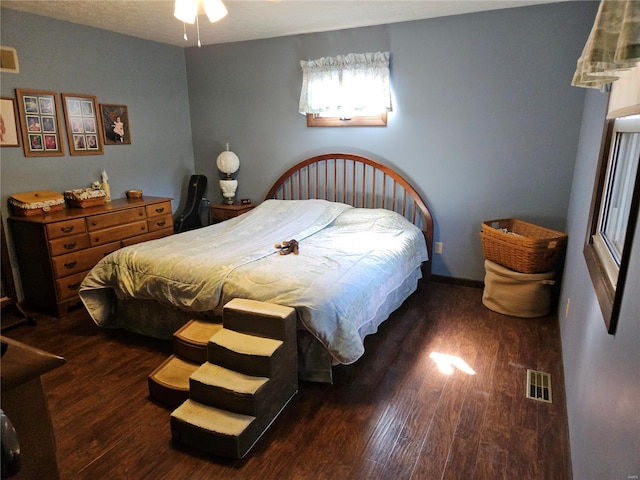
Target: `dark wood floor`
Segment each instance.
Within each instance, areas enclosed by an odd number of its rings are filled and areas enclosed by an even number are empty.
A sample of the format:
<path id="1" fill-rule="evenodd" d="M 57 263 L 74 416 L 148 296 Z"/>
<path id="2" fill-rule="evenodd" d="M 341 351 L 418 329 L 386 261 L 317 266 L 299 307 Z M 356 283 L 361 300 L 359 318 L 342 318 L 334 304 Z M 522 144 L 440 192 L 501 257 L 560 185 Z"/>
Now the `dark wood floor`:
<path id="1" fill-rule="evenodd" d="M 367 338 L 365 355 L 353 365 L 335 367 L 335 385 L 301 383 L 299 393 L 244 461 L 209 458 L 172 444 L 168 410 L 148 400 L 147 376 L 171 351 L 171 344 L 124 332 L 99 330 L 82 310 L 62 319 L 37 316 L 38 326 L 22 326 L 6 331 L 4 335 L 65 357 L 68 364 L 43 376 L 57 440 L 59 469 L 63 479 L 368 479 L 571 479 L 569 449 L 559 334 L 556 316 L 533 319 L 512 318 L 489 311 L 481 304 L 481 289 L 434 283 L 422 286 L 381 328 L 378 334 Z M 548 404 L 524 398 L 527 367 L 552 374 L 554 404 Z M 429 356 L 432 351 L 461 357 L 475 372 L 475 376 L 456 369 L 452 375 L 443 374 Z"/>

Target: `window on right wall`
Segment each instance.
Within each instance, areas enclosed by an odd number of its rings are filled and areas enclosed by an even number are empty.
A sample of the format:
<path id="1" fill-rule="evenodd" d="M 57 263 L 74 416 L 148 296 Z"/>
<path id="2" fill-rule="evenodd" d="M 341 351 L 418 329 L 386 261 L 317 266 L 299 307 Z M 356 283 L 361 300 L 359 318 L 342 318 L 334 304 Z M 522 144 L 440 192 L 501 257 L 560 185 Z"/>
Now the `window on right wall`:
<path id="1" fill-rule="evenodd" d="M 640 160 L 640 114 L 607 120 L 600 153 L 600 161 L 592 200 L 590 222 L 584 249 L 584 253 L 588 268 L 604 318 L 607 330 L 611 335 L 615 332 L 629 260 L 629 256 L 638 215 L 640 199 L 640 174 L 638 164 Z"/>

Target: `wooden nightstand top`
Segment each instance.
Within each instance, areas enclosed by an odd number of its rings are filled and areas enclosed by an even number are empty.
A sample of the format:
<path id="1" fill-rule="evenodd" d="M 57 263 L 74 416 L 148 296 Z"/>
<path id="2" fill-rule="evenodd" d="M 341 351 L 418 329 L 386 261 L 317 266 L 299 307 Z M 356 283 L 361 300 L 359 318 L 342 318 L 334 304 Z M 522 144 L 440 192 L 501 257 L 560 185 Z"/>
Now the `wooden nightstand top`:
<path id="1" fill-rule="evenodd" d="M 233 211 L 248 211 L 256 206 L 253 204 L 242 205 L 240 204 L 232 204 L 232 205 L 221 203 L 210 204 L 210 208 L 215 209 L 221 209 Z"/>

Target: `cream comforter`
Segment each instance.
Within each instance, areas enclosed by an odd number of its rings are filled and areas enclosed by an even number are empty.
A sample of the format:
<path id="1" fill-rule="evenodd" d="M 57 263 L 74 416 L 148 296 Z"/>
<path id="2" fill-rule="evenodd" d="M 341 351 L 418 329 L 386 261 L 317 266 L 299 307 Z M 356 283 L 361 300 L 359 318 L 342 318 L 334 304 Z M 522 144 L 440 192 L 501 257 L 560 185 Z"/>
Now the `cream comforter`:
<path id="1" fill-rule="evenodd" d="M 345 364 L 354 363 L 364 352 L 363 340 L 365 336 L 376 331 L 379 323 L 376 313 L 389 294 L 397 290 L 427 258 L 426 245 L 421 231 L 397 213 L 380 209 L 362 209 L 323 200 L 286 201 L 267 200 L 247 214 L 216 225 L 120 249 L 101 260 L 86 277 L 80 289 L 80 296 L 95 322 L 103 327 L 122 327 L 114 313 L 115 296 L 151 299 L 186 310 L 200 312 L 211 311 L 230 298 L 239 297 L 271 302 L 296 308 L 301 323 L 322 343 L 337 362 Z M 279 255 L 273 244 L 296 238 L 300 243 L 300 255 Z"/>

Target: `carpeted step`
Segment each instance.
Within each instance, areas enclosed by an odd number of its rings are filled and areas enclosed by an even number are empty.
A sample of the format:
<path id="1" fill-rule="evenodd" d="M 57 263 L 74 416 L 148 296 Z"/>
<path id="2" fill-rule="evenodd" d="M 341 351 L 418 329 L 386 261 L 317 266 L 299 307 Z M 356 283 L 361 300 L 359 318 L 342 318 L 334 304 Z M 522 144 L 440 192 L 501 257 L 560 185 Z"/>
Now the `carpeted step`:
<path id="1" fill-rule="evenodd" d="M 207 343 L 210 338 L 222 328 L 223 324 L 200 320 L 191 320 L 174 333 L 174 353 L 181 358 L 197 363 L 199 365 L 207 362 Z"/>
<path id="2" fill-rule="evenodd" d="M 186 401 L 171 413 L 170 421 L 172 436 L 175 440 L 202 451 L 229 458 L 243 458 L 280 414 L 288 404 L 292 396 L 286 402 L 282 403 L 279 409 L 271 415 L 260 417 L 239 414 L 201 404 L 190 399 Z"/>
<path id="3" fill-rule="evenodd" d="M 198 369 L 200 365 L 196 363 L 186 361 L 174 355 L 172 355 L 154 370 L 148 377 L 148 383 L 149 395 L 151 399 L 171 408 L 174 408 L 189 398 L 189 377 Z"/>
<path id="4" fill-rule="evenodd" d="M 263 426 L 257 424 L 255 417 L 230 412 L 213 407 L 201 404 L 192 400 L 187 400 L 175 410 L 171 414 L 170 422 L 172 435 L 175 440 L 203 451 L 230 458 L 242 458 L 256 442 L 263 432 Z"/>
<path id="5" fill-rule="evenodd" d="M 274 410 L 272 401 L 282 402 L 280 392 L 274 392 L 274 382 L 265 377 L 247 375 L 208 362 L 199 367 L 190 377 L 190 399 L 200 403 L 242 414 L 256 416 L 268 414 Z"/>
<path id="6" fill-rule="evenodd" d="M 249 375 L 272 377 L 281 365 L 285 364 L 291 359 L 283 359 L 282 347 L 283 341 L 249 335 L 222 328 L 209 341 L 207 347 L 207 359 L 211 363 Z"/>
<path id="7" fill-rule="evenodd" d="M 296 330 L 296 315 L 294 309 L 281 305 L 247 299 L 235 298 L 224 305 L 223 312 L 224 328 L 247 334 L 282 340 L 290 339 L 295 340 Z"/>

